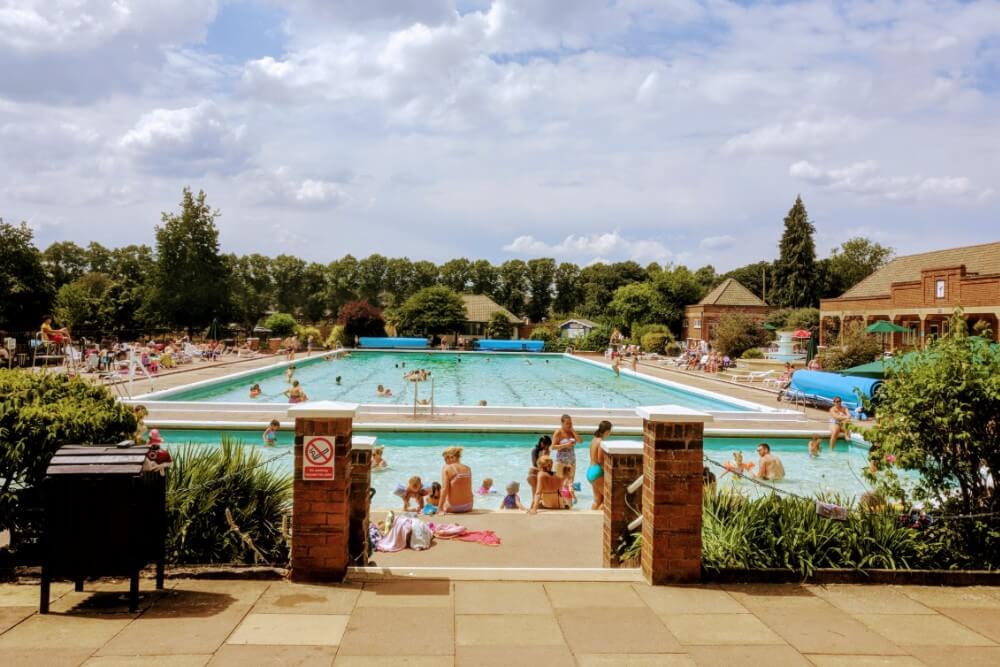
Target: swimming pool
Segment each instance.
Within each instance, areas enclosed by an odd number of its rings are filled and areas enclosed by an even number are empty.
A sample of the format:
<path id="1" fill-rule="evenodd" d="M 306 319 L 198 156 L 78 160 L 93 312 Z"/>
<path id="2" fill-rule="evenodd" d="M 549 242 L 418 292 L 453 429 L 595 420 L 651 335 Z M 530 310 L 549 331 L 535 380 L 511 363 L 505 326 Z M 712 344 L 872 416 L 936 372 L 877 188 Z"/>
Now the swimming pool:
<path id="1" fill-rule="evenodd" d="M 465 447 L 462 459 L 472 469 L 475 489 L 486 476 L 493 479 L 497 494 L 486 498 L 477 498 L 477 505 L 486 509 L 497 509 L 507 482 L 516 481 L 521 485 L 520 494 L 523 502 L 530 502 L 531 493 L 527 486 L 526 478 L 530 463 L 530 451 L 540 434 L 523 433 L 435 432 L 369 432 L 356 430 L 357 435 L 374 435 L 378 444 L 385 447 L 384 456 L 390 469 L 372 475 L 372 483 L 377 493 L 371 504 L 377 508 L 395 508 L 401 501 L 392 493 L 397 484 L 404 484 L 410 476 L 419 475 L 424 483 L 440 480 L 442 461 L 440 454 L 447 446 Z M 819 493 L 836 493 L 854 498 L 869 489 L 863 479 L 861 471 L 867 464 L 868 448 L 841 443 L 831 452 L 825 442 L 821 455 L 815 459 L 808 456 L 806 438 L 706 437 L 704 443 L 705 455 L 721 462 L 731 460 L 733 451 L 742 451 L 747 461 L 756 461 L 755 447 L 761 442 L 768 442 L 786 468 L 786 479 L 776 484 L 782 489 L 809 496 Z M 223 432 L 199 430 L 161 430 L 170 447 L 189 442 L 209 446 L 217 444 Z M 750 494 L 768 492 L 750 482 L 728 475 L 720 479 L 719 488 L 733 486 Z M 581 465 L 576 477 L 581 484 L 578 508 L 589 509 L 594 496 L 583 472 L 585 465 Z M 251 446 L 264 448 L 258 432 L 231 431 L 225 433 Z M 277 447 L 266 449 L 276 456 L 291 450 L 293 439 L 292 431 L 281 431 Z M 292 473 L 292 456 L 283 456 L 273 463 L 278 468 Z M 577 452 L 578 461 L 586 462 L 590 435 L 581 433 L 585 440 Z M 609 440 L 636 440 L 629 436 L 613 436 Z"/>
<path id="2" fill-rule="evenodd" d="M 401 409 L 432 398 L 437 406 L 493 406 L 532 407 L 631 408 L 641 405 L 675 404 L 694 409 L 715 412 L 778 411 L 763 406 L 624 370 L 618 377 L 605 365 L 563 355 L 546 354 L 397 352 L 375 352 L 355 351 L 346 358 L 316 357 L 295 362 L 294 379 L 299 381 L 310 400 L 331 400 L 383 406 L 397 406 Z M 260 370 L 247 371 L 223 378 L 145 395 L 142 400 L 245 403 L 288 403 L 284 393 L 289 388 L 284 363 Z M 427 369 L 429 380 L 415 383 L 404 379 L 405 374 L 416 369 Z M 249 386 L 259 384 L 263 393 L 256 399 L 249 399 Z M 379 384 L 392 390 L 392 397 L 377 396 L 376 389 Z"/>

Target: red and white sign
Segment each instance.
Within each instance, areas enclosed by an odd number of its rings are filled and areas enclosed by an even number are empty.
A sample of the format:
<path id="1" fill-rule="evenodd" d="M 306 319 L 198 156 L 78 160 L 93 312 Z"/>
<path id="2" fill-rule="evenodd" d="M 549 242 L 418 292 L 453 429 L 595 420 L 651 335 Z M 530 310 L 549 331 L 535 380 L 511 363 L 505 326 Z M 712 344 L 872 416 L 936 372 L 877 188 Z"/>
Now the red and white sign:
<path id="1" fill-rule="evenodd" d="M 303 480 L 324 480 L 328 481 L 334 479 L 334 443 L 332 439 L 324 436 L 314 436 L 304 439 L 303 456 Z"/>

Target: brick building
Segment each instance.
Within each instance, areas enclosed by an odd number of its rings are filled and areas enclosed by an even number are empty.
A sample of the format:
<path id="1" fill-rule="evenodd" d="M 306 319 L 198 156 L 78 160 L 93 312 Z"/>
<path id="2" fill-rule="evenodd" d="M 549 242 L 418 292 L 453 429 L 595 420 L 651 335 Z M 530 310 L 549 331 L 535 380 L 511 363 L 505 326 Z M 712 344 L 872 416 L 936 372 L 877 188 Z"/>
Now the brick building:
<path id="1" fill-rule="evenodd" d="M 763 319 L 770 312 L 771 307 L 736 280 L 730 278 L 725 280 L 696 304 L 686 306 L 682 328 L 682 339 L 686 340 L 689 346 L 696 344 L 703 340 L 709 341 L 714 338 L 715 328 L 722 314 L 740 313 Z"/>
<path id="2" fill-rule="evenodd" d="M 893 334 L 889 341 L 890 349 L 901 347 L 920 347 L 929 338 L 946 332 L 949 318 L 956 307 L 962 306 L 967 321 L 973 324 L 981 320 L 989 324 L 993 339 L 997 339 L 1000 320 L 1000 242 L 989 243 L 898 257 L 838 297 L 821 301 L 820 343 L 825 345 L 826 330 L 839 330 L 846 322 L 859 321 L 866 326 L 878 320 L 887 320 L 909 329 L 908 333 Z"/>

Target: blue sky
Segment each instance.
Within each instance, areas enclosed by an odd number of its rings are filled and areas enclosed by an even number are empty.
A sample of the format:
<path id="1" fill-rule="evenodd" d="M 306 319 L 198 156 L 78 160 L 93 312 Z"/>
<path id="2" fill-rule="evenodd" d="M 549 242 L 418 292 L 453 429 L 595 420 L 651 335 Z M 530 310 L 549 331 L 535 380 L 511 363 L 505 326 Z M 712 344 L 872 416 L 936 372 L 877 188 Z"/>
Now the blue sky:
<path id="1" fill-rule="evenodd" d="M 783 217 L 800 192 L 817 227 L 817 243 L 823 255 L 851 236 L 864 235 L 906 253 L 1000 239 L 997 221 L 1000 182 L 1000 1 L 859 0 L 851 2 L 733 2 L 726 0 L 389 0 L 185 1 L 12 0 L 0 5 L 0 218 L 31 223 L 42 247 L 55 240 L 150 243 L 161 211 L 176 209 L 182 187 L 203 188 L 223 214 L 219 222 L 224 249 L 237 252 L 292 253 L 317 261 L 375 252 L 441 261 L 458 255 L 498 260 L 546 255 L 577 262 L 628 259 L 730 267 L 775 256 Z"/>

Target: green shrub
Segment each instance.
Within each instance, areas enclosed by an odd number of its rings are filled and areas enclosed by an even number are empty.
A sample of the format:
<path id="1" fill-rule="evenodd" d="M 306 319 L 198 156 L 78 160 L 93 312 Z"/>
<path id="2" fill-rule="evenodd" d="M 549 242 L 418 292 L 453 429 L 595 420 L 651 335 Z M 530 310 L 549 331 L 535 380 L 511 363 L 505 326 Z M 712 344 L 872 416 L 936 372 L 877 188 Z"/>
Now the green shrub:
<path id="1" fill-rule="evenodd" d="M 672 341 L 665 345 L 665 354 L 672 357 L 676 357 L 680 355 L 685 351 L 685 346 L 681 343 L 676 341 Z"/>
<path id="2" fill-rule="evenodd" d="M 509 339 L 513 331 L 513 325 L 508 318 L 503 312 L 496 312 L 491 317 L 486 328 L 486 337 L 493 339 Z"/>
<path id="3" fill-rule="evenodd" d="M 612 331 L 610 326 L 602 324 L 592 330 L 584 337 L 575 339 L 568 344 L 576 350 L 584 351 L 603 352 L 608 347 Z"/>
<path id="4" fill-rule="evenodd" d="M 664 353 L 666 344 L 672 340 L 672 336 L 668 333 L 651 332 L 642 336 L 641 341 L 641 348 L 644 352 L 648 352 L 660 354 Z"/>
<path id="5" fill-rule="evenodd" d="M 282 564 L 288 560 L 288 544 L 281 530 L 282 515 L 290 509 L 292 497 L 292 478 L 274 465 L 261 465 L 271 457 L 280 455 L 280 451 L 263 451 L 224 437 L 219 446 L 189 445 L 171 449 L 174 464 L 167 474 L 167 559 L 177 564 L 212 563 L 259 563 Z M 225 514 L 229 511 L 232 524 Z"/>
<path id="6" fill-rule="evenodd" d="M 820 319 L 820 311 L 816 308 L 799 308 L 788 311 L 783 327 L 791 329 L 804 329 L 812 331 L 814 333 L 818 331 Z"/>
<path id="7" fill-rule="evenodd" d="M 877 336 L 866 333 L 864 325 L 860 322 L 849 322 L 842 330 L 838 344 L 822 351 L 819 356 L 822 368 L 827 371 L 836 371 L 868 363 L 878 358 L 882 353 L 882 346 Z"/>
<path id="8" fill-rule="evenodd" d="M 339 346 L 346 347 L 350 346 L 353 342 L 348 340 L 343 325 L 334 325 L 331 329 L 330 333 L 326 340 L 326 348 L 335 349 Z"/>
<path id="9" fill-rule="evenodd" d="M 309 337 L 313 337 L 313 347 L 319 347 L 323 345 L 323 341 L 321 332 L 317 327 L 304 325 L 300 325 L 296 327 L 296 334 L 303 347 L 308 341 Z"/>
<path id="10" fill-rule="evenodd" d="M 559 337 L 559 333 L 549 326 L 539 326 L 534 328 L 529 336 L 529 340 L 541 340 L 547 342 L 552 341 Z"/>
<path id="11" fill-rule="evenodd" d="M 747 349 L 743 352 L 740 358 L 745 359 L 760 359 L 764 358 L 764 352 L 759 348 L 756 347 Z"/>
<path id="12" fill-rule="evenodd" d="M 739 313 L 734 313 L 721 316 L 715 330 L 715 348 L 732 358 L 738 357 L 748 349 L 761 346 L 769 342 L 770 336 L 759 320 Z"/>
<path id="13" fill-rule="evenodd" d="M 631 327 L 631 344 L 637 344 L 642 345 L 642 338 L 648 334 L 656 333 L 668 335 L 668 340 L 674 340 L 674 337 L 667 325 L 663 324 L 636 324 Z"/>
<path id="14" fill-rule="evenodd" d="M 18 527 L 19 487 L 24 490 L 34 487 L 42 480 L 49 461 L 57 449 L 66 444 L 113 444 L 132 437 L 136 430 L 136 418 L 131 409 L 117 401 L 106 388 L 60 374 L 36 374 L 0 369 L 0 528 Z"/>
<path id="15" fill-rule="evenodd" d="M 288 336 L 294 333 L 297 325 L 293 316 L 286 313 L 274 313 L 265 320 L 264 326 L 270 330 L 273 337 L 283 337 Z"/>

